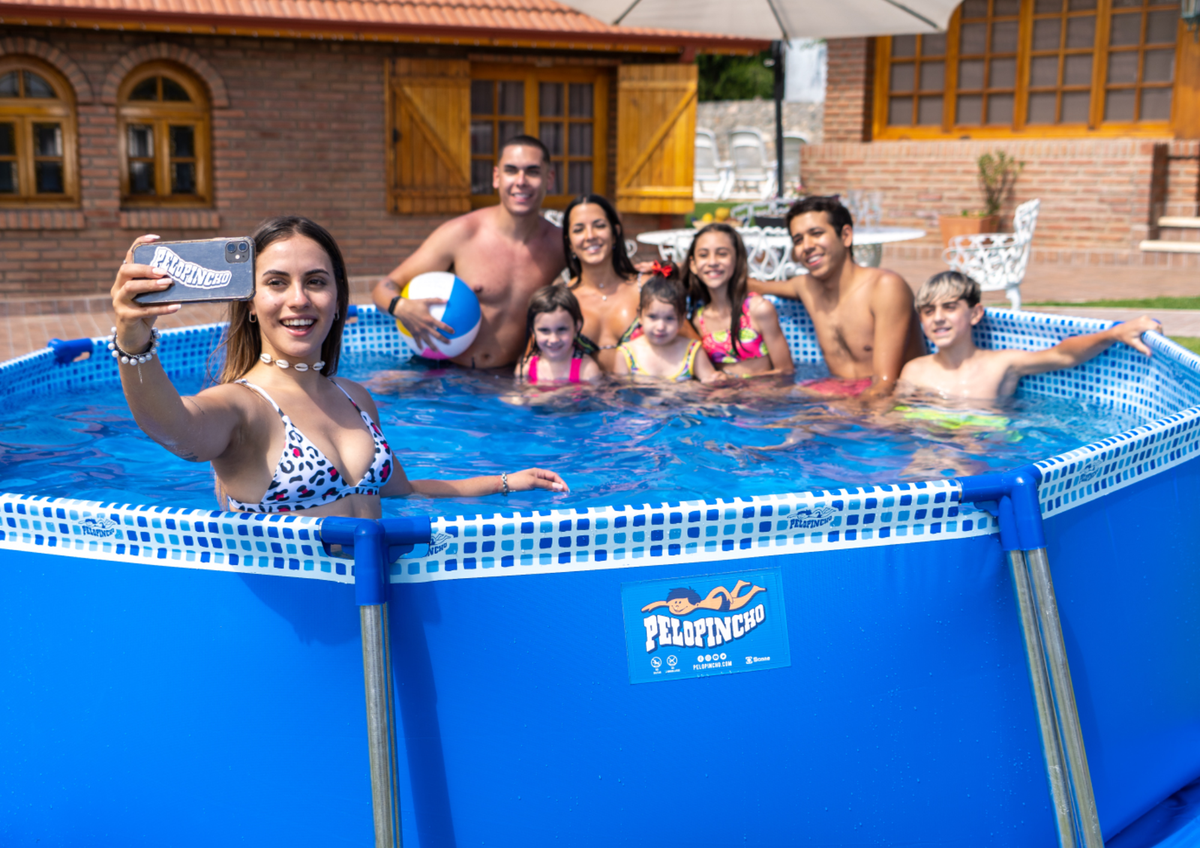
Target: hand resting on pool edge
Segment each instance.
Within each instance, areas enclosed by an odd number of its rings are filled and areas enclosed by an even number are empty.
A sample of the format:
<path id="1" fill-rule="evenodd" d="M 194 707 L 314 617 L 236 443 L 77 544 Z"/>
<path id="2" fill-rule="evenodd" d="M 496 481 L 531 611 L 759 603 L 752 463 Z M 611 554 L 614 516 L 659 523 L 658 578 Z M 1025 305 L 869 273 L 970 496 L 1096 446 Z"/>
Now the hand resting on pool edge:
<path id="1" fill-rule="evenodd" d="M 336 373 L 349 294 L 345 266 L 336 243 L 324 229 L 303 218 L 277 218 L 263 223 L 256 233 L 256 291 L 252 301 L 231 303 L 225 363 L 217 385 L 183 399 L 156 358 L 118 366 L 123 390 L 135 421 L 151 438 L 185 460 L 212 463 L 219 487 L 229 501 L 220 506 L 234 511 L 290 512 L 372 518 L 381 516 L 380 496 L 478 496 L 539 488 L 565 493 L 569 488 L 556 473 L 539 469 L 461 480 L 408 480 L 384 439 L 371 395 L 358 383 L 332 377 Z M 149 266 L 133 264 L 132 246 L 111 290 L 117 323 L 114 342 L 120 352 L 137 356 L 153 350 L 153 325 L 158 316 L 178 310 L 178 305 L 141 306 L 134 295 L 170 286 L 167 275 Z M 133 246 L 157 240 L 157 236 L 143 236 Z"/>

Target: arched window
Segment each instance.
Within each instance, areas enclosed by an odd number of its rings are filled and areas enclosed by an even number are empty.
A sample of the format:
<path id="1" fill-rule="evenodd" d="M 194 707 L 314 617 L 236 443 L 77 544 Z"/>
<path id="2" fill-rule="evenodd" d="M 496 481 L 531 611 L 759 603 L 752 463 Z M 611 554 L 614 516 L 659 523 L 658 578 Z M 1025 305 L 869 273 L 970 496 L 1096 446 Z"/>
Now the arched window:
<path id="1" fill-rule="evenodd" d="M 169 62 L 150 62 L 135 68 L 123 82 L 118 92 L 122 206 L 186 206 L 209 205 L 211 201 L 210 109 L 206 90 L 200 81 L 181 67 Z"/>
<path id="2" fill-rule="evenodd" d="M 76 205 L 78 201 L 78 183 L 76 161 L 76 134 L 74 93 L 66 79 L 50 66 L 31 57 L 5 56 L 0 59 L 0 207 L 35 205 L 48 206 Z"/>

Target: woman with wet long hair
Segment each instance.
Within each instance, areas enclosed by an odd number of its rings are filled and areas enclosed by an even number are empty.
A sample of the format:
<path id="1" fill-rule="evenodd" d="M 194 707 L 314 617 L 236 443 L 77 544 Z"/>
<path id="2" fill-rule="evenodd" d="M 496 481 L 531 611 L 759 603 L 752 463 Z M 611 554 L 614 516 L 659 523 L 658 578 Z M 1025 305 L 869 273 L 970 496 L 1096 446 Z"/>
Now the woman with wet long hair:
<path id="1" fill-rule="evenodd" d="M 362 385 L 335 376 L 349 301 L 347 273 L 340 250 L 329 232 L 304 217 L 283 217 L 266 220 L 255 233 L 255 293 L 251 301 L 231 302 L 225 362 L 218 384 L 189 397 L 181 397 L 153 353 L 157 345 L 156 318 L 178 310 L 179 304 L 141 305 L 135 295 L 167 289 L 172 283 L 165 271 L 132 262 L 135 247 L 158 240 L 158 236 L 142 236 L 129 250 L 112 289 L 116 325 L 111 343 L 118 358 L 122 387 L 136 422 L 153 440 L 185 460 L 212 463 L 224 509 L 254 512 L 292 512 L 372 518 L 381 516 L 380 496 L 478 496 L 537 488 L 567 491 L 566 484 L 554 473 L 539 468 L 463 480 L 408 480 L 383 437 L 375 404 Z"/>
<path id="2" fill-rule="evenodd" d="M 584 195 L 573 200 L 565 209 L 562 228 L 565 259 L 571 279 L 570 287 L 580 304 L 584 319 L 582 334 L 591 345 L 590 349 L 602 369 L 611 372 L 617 361 L 616 347 L 638 335 L 639 276 L 626 252 L 623 227 L 616 211 L 606 199 L 598 195 Z"/>

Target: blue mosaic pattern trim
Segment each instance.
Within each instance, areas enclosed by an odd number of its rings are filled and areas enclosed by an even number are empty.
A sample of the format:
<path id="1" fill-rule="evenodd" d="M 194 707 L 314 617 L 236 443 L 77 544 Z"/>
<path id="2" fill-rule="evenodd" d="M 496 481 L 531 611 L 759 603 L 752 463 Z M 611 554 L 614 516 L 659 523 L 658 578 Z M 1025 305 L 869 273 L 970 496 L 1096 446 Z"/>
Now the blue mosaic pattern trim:
<path id="1" fill-rule="evenodd" d="M 434 519 L 431 546 L 391 565 L 392 583 L 634 567 L 681 562 L 727 561 L 740 558 L 891 545 L 997 533 L 995 518 L 959 502 L 961 491 L 954 481 L 934 481 L 761 497 L 682 502 L 643 507 L 622 506 L 524 512 Z"/>
<path id="2" fill-rule="evenodd" d="M 1145 337 L 1155 355 L 1149 358 L 1122 343 L 1114 345 L 1101 355 L 1080 366 L 1022 378 L 1019 393 L 1023 397 L 1046 396 L 1061 398 L 1081 398 L 1150 420 L 1157 419 L 1200 404 L 1200 359 L 1156 333 Z M 985 319 L 975 330 L 975 343 L 984 348 L 1046 349 L 1074 335 L 1098 332 L 1113 326 L 1114 322 L 988 308 Z"/>
<path id="3" fill-rule="evenodd" d="M 280 575 L 352 583 L 352 562 L 327 556 L 319 539 L 320 519 L 291 515 L 286 516 L 112 504 L 0 493 L 0 550 L 19 550 L 62 556 L 207 570 Z"/>
<path id="4" fill-rule="evenodd" d="M 1167 469 L 1200 457 L 1200 406 L 1128 432 L 1037 463 L 1043 476 L 1038 489 L 1043 517 L 1049 517 L 1082 505 Z"/>
<path id="5" fill-rule="evenodd" d="M 343 355 L 365 352 L 393 354 L 398 362 L 406 362 L 416 354 L 408 338 L 396 329 L 396 319 L 371 304 L 371 306 L 356 306 L 356 318 L 345 325 L 343 335 Z"/>
<path id="6" fill-rule="evenodd" d="M 768 299 L 775 305 L 781 328 L 791 351 L 794 362 L 798 364 L 824 364 L 824 359 L 817 340 L 814 326 L 806 309 L 800 301 L 780 298 L 768 295 Z"/>
<path id="7" fill-rule="evenodd" d="M 92 339 L 91 357 L 72 363 L 58 364 L 51 349 L 46 349 L 0 364 L 0 401 L 10 403 L 16 398 L 63 390 L 71 390 L 119 383 L 118 364 L 107 348 L 108 337 Z M 224 360 L 218 345 L 225 330 L 226 324 L 210 324 L 164 331 L 161 335 L 158 356 L 171 379 L 203 373 L 218 374 Z"/>

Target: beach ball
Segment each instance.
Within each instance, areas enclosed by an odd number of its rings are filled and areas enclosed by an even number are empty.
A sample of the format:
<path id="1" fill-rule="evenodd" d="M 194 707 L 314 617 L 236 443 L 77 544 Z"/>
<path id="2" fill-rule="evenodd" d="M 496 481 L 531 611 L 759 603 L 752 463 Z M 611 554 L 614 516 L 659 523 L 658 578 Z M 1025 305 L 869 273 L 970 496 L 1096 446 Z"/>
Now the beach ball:
<path id="1" fill-rule="evenodd" d="M 464 352 L 473 342 L 480 328 L 481 318 L 480 306 L 476 294 L 459 278 L 451 272 L 430 272 L 417 275 L 404 288 L 400 296 L 413 299 L 434 298 L 444 299 L 447 303 L 431 305 L 430 312 L 431 316 L 451 326 L 456 331 L 447 342 L 432 341 L 433 347 L 418 351 L 420 356 L 432 359 L 445 359 L 454 357 Z M 413 344 L 411 336 L 398 319 L 397 328 Z"/>

